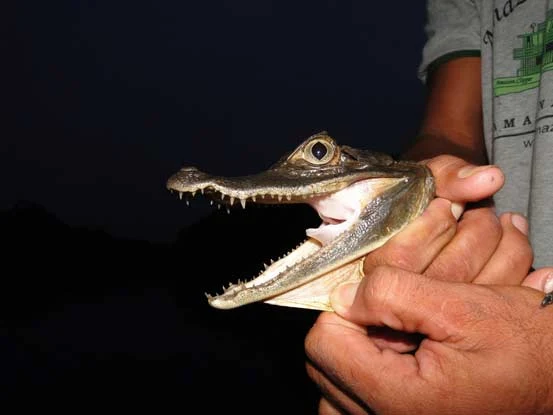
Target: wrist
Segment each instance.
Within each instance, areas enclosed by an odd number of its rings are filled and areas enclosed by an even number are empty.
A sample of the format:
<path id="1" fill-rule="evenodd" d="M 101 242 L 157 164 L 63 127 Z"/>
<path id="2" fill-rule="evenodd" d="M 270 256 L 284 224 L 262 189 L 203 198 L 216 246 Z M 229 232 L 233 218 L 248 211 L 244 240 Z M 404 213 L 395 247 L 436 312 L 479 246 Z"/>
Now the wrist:
<path id="1" fill-rule="evenodd" d="M 483 144 L 479 145 L 462 143 L 469 140 L 455 140 L 444 135 L 440 135 L 427 133 L 421 133 L 415 139 L 413 143 L 406 151 L 402 153 L 401 158 L 407 160 L 419 161 L 431 158 L 440 155 L 447 154 L 459 157 L 470 163 L 477 165 L 482 165 L 487 164 L 487 158 Z"/>

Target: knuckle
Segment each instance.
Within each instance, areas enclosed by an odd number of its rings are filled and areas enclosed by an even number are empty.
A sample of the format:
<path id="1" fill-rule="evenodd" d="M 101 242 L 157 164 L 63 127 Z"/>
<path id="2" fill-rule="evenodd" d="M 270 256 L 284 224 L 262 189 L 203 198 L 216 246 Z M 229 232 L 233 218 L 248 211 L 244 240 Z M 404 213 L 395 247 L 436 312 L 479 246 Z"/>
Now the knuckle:
<path id="1" fill-rule="evenodd" d="M 498 218 L 491 208 L 485 207 L 481 207 L 479 208 L 473 208 L 466 211 L 465 212 L 459 226 L 467 227 L 470 226 L 474 226 L 481 230 L 480 233 L 489 235 L 493 234 L 497 235 L 501 235 L 502 231 L 502 226 Z"/>
<path id="2" fill-rule="evenodd" d="M 451 209 L 451 203 L 449 202 L 443 204 L 439 206 L 435 206 L 433 210 L 433 214 L 432 221 L 429 221 L 428 225 L 430 234 L 436 237 L 440 235 L 447 234 L 452 234 L 456 232 L 457 226 L 457 220 L 453 215 Z M 435 200 L 438 202 L 438 199 Z"/>
<path id="3" fill-rule="evenodd" d="M 453 216 L 451 212 L 448 212 L 448 214 L 443 216 L 445 217 L 440 221 L 440 225 L 438 229 L 438 234 L 454 234 L 457 229 L 458 223 L 454 216 Z"/>
<path id="4" fill-rule="evenodd" d="M 373 301 L 377 307 L 386 307 L 387 304 L 390 304 L 396 293 L 398 288 L 405 282 L 394 268 L 383 265 L 377 267 L 371 275 L 365 286 L 364 298 L 370 298 L 372 303 Z"/>
<path id="5" fill-rule="evenodd" d="M 321 347 L 324 343 L 321 341 L 322 333 L 322 329 L 324 326 L 320 324 L 319 320 L 321 320 L 321 315 L 318 319 L 314 326 L 310 329 L 304 340 L 304 348 L 307 356 L 310 360 L 315 361 L 317 360 L 317 356 L 321 353 Z"/>
<path id="6" fill-rule="evenodd" d="M 318 317 L 315 323 L 308 332 L 304 340 L 304 348 L 307 358 L 316 365 L 319 365 L 329 359 L 331 355 L 331 351 L 329 349 L 329 344 L 328 337 L 333 335 L 327 331 L 329 327 L 333 327 L 336 323 L 334 313 L 329 313 L 323 312 Z"/>
<path id="7" fill-rule="evenodd" d="M 375 272 L 376 268 L 383 266 L 395 266 L 407 270 L 411 270 L 416 262 L 419 254 L 415 251 L 416 245 L 415 244 L 398 237 L 399 238 L 392 239 L 381 248 L 368 254 L 364 263 L 364 269 L 365 275 Z"/>
<path id="8" fill-rule="evenodd" d="M 507 269 L 530 268 L 533 261 L 534 254 L 530 244 L 527 238 L 520 237 L 513 235 L 513 238 L 520 239 L 511 245 L 509 250 L 505 253 L 504 258 Z"/>
<path id="9" fill-rule="evenodd" d="M 386 255 L 386 260 L 381 262 L 382 265 L 396 266 L 402 269 L 410 270 L 416 262 L 418 256 L 414 250 L 412 246 L 400 243 L 398 244 L 394 244 L 393 249 L 387 250 Z"/>
<path id="10" fill-rule="evenodd" d="M 464 256 L 455 254 L 451 256 L 449 253 L 441 256 L 430 265 L 424 274 L 429 277 L 441 280 L 454 281 L 467 281 L 471 275 L 470 269 L 472 268 Z"/>

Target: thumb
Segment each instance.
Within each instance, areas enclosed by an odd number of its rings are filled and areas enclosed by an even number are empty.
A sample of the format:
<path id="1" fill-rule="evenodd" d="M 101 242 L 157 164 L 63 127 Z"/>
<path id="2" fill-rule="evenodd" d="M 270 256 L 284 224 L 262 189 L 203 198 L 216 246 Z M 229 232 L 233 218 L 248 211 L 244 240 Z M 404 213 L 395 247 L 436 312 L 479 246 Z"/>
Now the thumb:
<path id="1" fill-rule="evenodd" d="M 500 189 L 504 183 L 504 176 L 502 172 L 497 166 L 491 165 L 478 166 L 471 164 L 460 158 L 449 155 L 441 155 L 426 161 L 426 165 L 431 169 L 436 181 L 436 192 L 437 196 L 457 202 L 475 202 L 490 197 Z"/>
<path id="2" fill-rule="evenodd" d="M 385 326 L 399 331 L 424 334 L 429 338 L 440 342 L 457 330 L 453 322 L 460 319 L 452 319 L 452 313 L 444 314 L 444 310 L 451 308 L 450 304 L 457 304 L 464 299 L 464 284 L 439 281 L 419 274 L 413 273 L 394 267 L 380 266 L 356 284 L 345 284 L 336 288 L 331 295 L 331 304 L 335 312 L 343 318 L 359 325 L 368 326 Z"/>

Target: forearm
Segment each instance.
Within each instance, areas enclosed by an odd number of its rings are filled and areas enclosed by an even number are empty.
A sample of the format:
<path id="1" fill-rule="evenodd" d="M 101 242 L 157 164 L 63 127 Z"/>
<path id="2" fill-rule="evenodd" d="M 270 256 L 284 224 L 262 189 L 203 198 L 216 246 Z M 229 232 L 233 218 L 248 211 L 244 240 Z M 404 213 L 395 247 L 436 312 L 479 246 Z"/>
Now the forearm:
<path id="1" fill-rule="evenodd" d="M 475 164 L 485 164 L 487 160 L 483 136 L 480 58 L 461 58 L 444 63 L 431 74 L 428 80 L 428 91 L 425 112 L 417 138 L 401 156 L 406 159 L 417 160 L 427 159 L 442 154 L 449 154 L 457 156 Z"/>
<path id="2" fill-rule="evenodd" d="M 481 146 L 473 145 L 462 140 L 456 139 L 446 133 L 430 133 L 421 131 L 405 152 L 401 153 L 401 158 L 407 160 L 414 160 L 418 161 L 428 159 L 443 154 L 453 155 L 461 158 L 473 164 L 478 165 L 488 164 L 483 139 Z"/>

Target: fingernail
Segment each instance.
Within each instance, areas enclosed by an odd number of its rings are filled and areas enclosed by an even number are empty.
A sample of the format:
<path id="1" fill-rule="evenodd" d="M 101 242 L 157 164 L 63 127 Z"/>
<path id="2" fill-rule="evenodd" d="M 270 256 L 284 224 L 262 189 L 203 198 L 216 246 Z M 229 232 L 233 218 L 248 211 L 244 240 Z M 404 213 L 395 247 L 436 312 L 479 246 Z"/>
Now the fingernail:
<path id="1" fill-rule="evenodd" d="M 456 202 L 452 202 L 451 205 L 451 211 L 453 215 L 457 220 L 460 218 L 464 211 L 464 205 Z"/>
<path id="2" fill-rule="evenodd" d="M 481 171 L 488 169 L 491 166 L 487 165 L 481 166 L 476 166 L 471 165 L 463 167 L 459 170 L 457 174 L 459 178 L 465 178 L 470 176 Z"/>
<path id="3" fill-rule="evenodd" d="M 528 235 L 528 223 L 526 219 L 521 215 L 517 214 L 512 214 L 511 219 L 512 224 L 521 232 L 525 235 Z"/>
<path id="4" fill-rule="evenodd" d="M 333 309 L 339 314 L 343 313 L 349 309 L 353 303 L 355 297 L 360 283 L 347 283 L 337 287 L 331 294 L 330 298 L 330 302 Z"/>
<path id="5" fill-rule="evenodd" d="M 544 285 L 544 291 L 545 293 L 549 293 L 553 292 L 553 273 L 550 273 L 546 279 L 546 281 Z"/>

